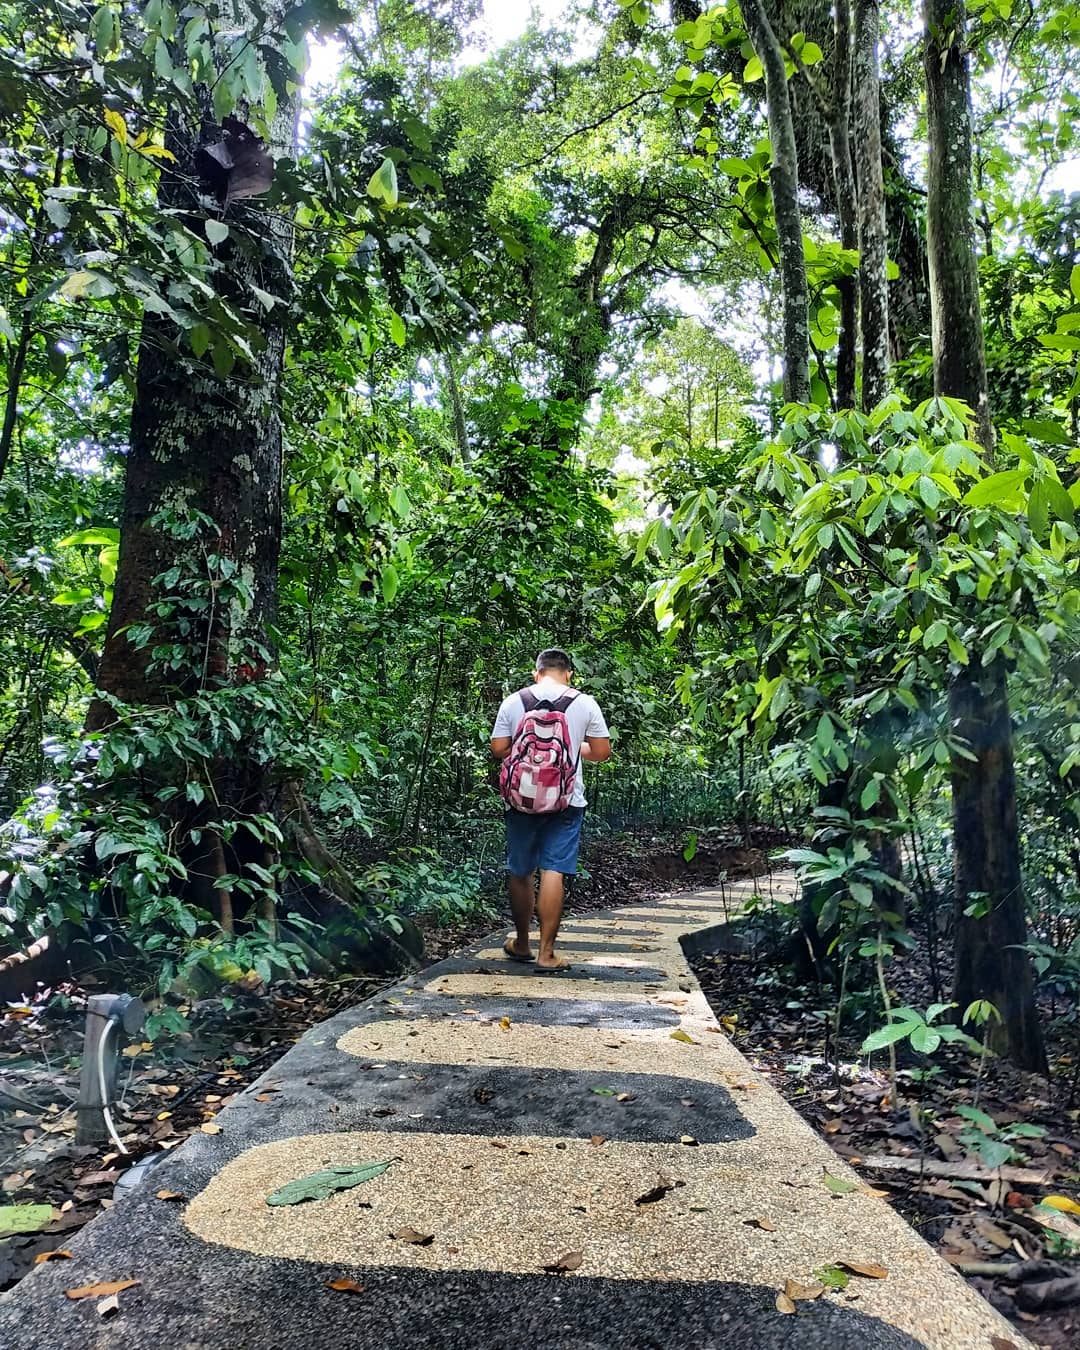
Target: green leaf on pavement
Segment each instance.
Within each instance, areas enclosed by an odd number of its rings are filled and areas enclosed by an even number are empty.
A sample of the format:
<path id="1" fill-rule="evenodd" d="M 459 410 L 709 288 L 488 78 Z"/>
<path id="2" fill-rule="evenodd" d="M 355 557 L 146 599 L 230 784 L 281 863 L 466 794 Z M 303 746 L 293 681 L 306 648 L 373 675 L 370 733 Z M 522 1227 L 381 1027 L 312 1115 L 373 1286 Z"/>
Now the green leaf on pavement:
<path id="1" fill-rule="evenodd" d="M 839 1178 L 825 1171 L 822 1178 L 822 1183 L 831 1194 L 839 1196 L 848 1194 L 858 1189 L 858 1183 Z"/>
<path id="2" fill-rule="evenodd" d="M 850 1282 L 850 1276 L 837 1265 L 826 1265 L 814 1271 L 814 1278 L 827 1289 L 844 1290 Z"/>
<path id="3" fill-rule="evenodd" d="M 266 1197 L 266 1204 L 273 1206 L 295 1205 L 310 1200 L 324 1199 L 337 1191 L 350 1189 L 382 1174 L 390 1167 L 390 1161 L 361 1164 L 357 1166 L 346 1165 L 329 1167 L 289 1183 Z"/>

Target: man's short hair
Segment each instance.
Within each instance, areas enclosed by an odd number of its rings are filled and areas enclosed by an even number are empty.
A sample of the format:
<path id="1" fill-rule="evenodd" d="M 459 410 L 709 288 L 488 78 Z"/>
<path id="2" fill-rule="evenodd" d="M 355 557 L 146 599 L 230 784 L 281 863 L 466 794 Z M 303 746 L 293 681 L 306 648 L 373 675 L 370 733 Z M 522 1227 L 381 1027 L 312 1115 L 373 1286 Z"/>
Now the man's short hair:
<path id="1" fill-rule="evenodd" d="M 550 648 L 542 651 L 536 659 L 536 670 L 541 673 L 547 670 L 558 670 L 565 673 L 570 673 L 574 667 L 569 655 L 565 650 L 557 648 Z"/>

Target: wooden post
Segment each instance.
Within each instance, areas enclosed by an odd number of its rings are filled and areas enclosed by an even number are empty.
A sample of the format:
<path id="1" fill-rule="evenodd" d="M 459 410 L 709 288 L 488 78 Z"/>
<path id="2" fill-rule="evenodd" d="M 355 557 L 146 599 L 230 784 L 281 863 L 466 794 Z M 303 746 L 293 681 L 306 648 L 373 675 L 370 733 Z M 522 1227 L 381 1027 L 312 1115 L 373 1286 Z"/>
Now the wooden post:
<path id="1" fill-rule="evenodd" d="M 81 1145 L 101 1142 L 109 1137 L 103 1113 L 106 1108 L 111 1109 L 115 1101 L 118 1058 L 122 1035 L 135 1033 L 141 1028 L 145 1015 L 142 1003 L 129 995 L 101 994 L 88 997 L 79 1095 L 77 1105 L 76 1144 Z M 104 1053 L 104 1098 L 99 1065 L 102 1038 L 109 1036 Z"/>

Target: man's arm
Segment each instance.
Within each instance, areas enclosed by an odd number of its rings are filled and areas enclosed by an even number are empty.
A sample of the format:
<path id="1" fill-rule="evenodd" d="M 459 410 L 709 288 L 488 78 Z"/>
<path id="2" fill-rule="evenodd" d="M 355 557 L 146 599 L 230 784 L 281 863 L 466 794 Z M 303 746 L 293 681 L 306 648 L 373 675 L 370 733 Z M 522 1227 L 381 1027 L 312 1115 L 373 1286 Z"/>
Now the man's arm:
<path id="1" fill-rule="evenodd" d="M 494 757 L 499 760 L 505 759 L 509 755 L 513 738 L 509 736 L 501 736 L 492 738 L 490 742 L 491 752 Z"/>
<path id="2" fill-rule="evenodd" d="M 594 700 L 590 699 L 590 718 L 580 752 L 582 760 L 594 763 L 600 763 L 610 759 L 612 752 L 609 730 L 601 710 Z"/>
<path id="3" fill-rule="evenodd" d="M 597 763 L 603 762 L 611 758 L 612 750 L 610 738 L 597 736 L 587 736 L 581 747 L 580 753 L 582 760 Z"/>

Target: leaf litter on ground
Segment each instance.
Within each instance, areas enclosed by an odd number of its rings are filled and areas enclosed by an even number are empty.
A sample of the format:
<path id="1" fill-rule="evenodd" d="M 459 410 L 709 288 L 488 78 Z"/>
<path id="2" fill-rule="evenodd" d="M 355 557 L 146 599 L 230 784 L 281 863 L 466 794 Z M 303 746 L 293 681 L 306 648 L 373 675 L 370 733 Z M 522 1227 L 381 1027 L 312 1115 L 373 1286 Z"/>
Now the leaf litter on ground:
<path id="1" fill-rule="evenodd" d="M 832 1017 L 822 1017 L 819 992 L 809 986 L 788 1003 L 778 997 L 776 973 L 786 980 L 783 965 L 762 967 L 761 953 L 752 956 L 722 952 L 693 958 L 692 965 L 715 1014 L 740 1014 L 733 1038 L 756 1068 L 843 1159 L 873 1181 L 846 1188 L 844 1176 L 836 1175 L 837 1190 L 823 1175 L 816 1180 L 839 1199 L 854 1192 L 883 1199 L 926 1235 L 942 1256 L 987 1293 L 992 1280 L 995 1304 L 1046 1350 L 1075 1350 L 1077 1305 L 1056 1312 L 1048 1302 L 1028 1309 L 1054 1277 L 1028 1277 L 1014 1285 L 1004 1272 L 1029 1263 L 1012 1261 L 975 1219 L 990 1220 L 1023 1254 L 1044 1260 L 1064 1250 L 1080 1250 L 1080 1215 L 1071 1212 L 1071 1203 L 1080 1207 L 1080 1116 L 1074 1096 L 1078 1079 L 1068 1057 L 1075 1052 L 1063 1030 L 1048 1045 L 1051 1060 L 1062 1066 L 1050 1080 L 1036 1080 L 995 1059 L 993 1074 L 980 1074 L 972 1057 L 949 1051 L 935 1057 L 933 1078 L 909 1077 L 901 1051 L 901 1110 L 891 1104 L 885 1065 L 860 1060 L 861 1031 L 857 1027 L 835 1047 L 830 1041 Z M 1003 1131 L 1018 1121 L 1039 1131 L 1015 1136 L 1013 1158 L 994 1169 L 960 1135 L 972 1133 L 972 1117 L 959 1108 L 977 1108 Z M 922 1007 L 935 1001 L 924 961 L 909 956 L 889 969 L 900 1002 Z M 1061 1208 L 1038 1203 L 1049 1192 L 1063 1196 Z M 1080 1304 L 1080 1274 L 1075 1275 L 1076 1302 Z"/>

